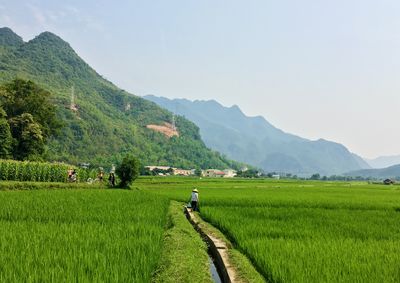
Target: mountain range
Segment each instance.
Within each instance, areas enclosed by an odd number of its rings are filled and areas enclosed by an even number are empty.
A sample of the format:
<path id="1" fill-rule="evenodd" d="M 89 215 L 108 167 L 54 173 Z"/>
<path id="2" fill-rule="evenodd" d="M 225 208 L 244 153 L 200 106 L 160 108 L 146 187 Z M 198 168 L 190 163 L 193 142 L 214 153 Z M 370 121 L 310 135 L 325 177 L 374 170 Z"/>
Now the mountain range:
<path id="1" fill-rule="evenodd" d="M 392 156 L 382 156 L 372 159 L 365 159 L 368 164 L 373 168 L 379 168 L 377 169 L 389 167 L 395 165 L 400 164 L 400 155 L 394 155 Z"/>
<path id="2" fill-rule="evenodd" d="M 350 152 L 342 145 L 321 139 L 313 141 L 287 133 L 275 127 L 262 117 L 247 117 L 237 106 L 225 107 L 215 101 L 170 100 L 165 98 L 149 96 L 144 99 L 122 90 L 101 76 L 79 57 L 69 44 L 53 33 L 45 32 L 27 42 L 8 28 L 0 28 L 0 83 L 8 82 L 17 77 L 34 81 L 53 94 L 54 103 L 57 107 L 57 115 L 64 125 L 60 134 L 48 142 L 46 160 L 75 163 L 88 162 L 97 165 L 117 162 L 125 153 L 132 153 L 139 157 L 144 164 L 158 164 L 188 168 L 200 167 L 205 168 L 240 168 L 244 162 L 262 168 L 266 171 L 288 172 L 296 174 L 307 174 L 318 173 L 326 175 L 335 174 L 363 169 L 370 167 L 362 158 Z M 374 167 L 384 167 L 400 162 L 400 156 L 366 160 Z M 171 112 L 180 116 L 175 117 Z"/>
<path id="3" fill-rule="evenodd" d="M 0 83 L 8 82 L 17 77 L 33 81 L 53 94 L 53 101 L 57 108 L 57 116 L 64 123 L 60 134 L 54 137 L 48 142 L 46 160 L 61 161 L 72 163 L 89 162 L 96 166 L 115 163 L 128 153 L 136 155 L 144 165 L 163 165 L 187 168 L 238 168 L 243 165 L 230 160 L 207 148 L 201 139 L 198 127 L 193 123 L 182 117 L 174 117 L 172 113 L 149 101 L 120 89 L 100 75 L 78 56 L 69 44 L 53 33 L 45 32 L 27 42 L 8 28 L 0 28 Z"/>
<path id="4" fill-rule="evenodd" d="M 215 101 L 191 101 L 184 99 L 171 99 L 148 95 L 145 98 L 177 114 L 185 117 L 199 126 L 201 135 L 207 146 L 224 154 L 233 159 L 257 166 L 268 172 L 289 172 L 295 174 L 303 175 L 318 173 L 325 175 L 341 174 L 350 171 L 371 168 L 362 158 L 352 153 L 343 145 L 322 139 L 313 141 L 282 131 L 274 126 L 261 116 L 249 117 L 242 112 L 238 106 L 226 107 Z"/>
<path id="5" fill-rule="evenodd" d="M 346 176 L 359 177 L 368 178 L 381 179 L 385 179 L 387 178 L 400 180 L 400 164 L 396 165 L 395 165 L 384 168 L 376 169 L 368 169 L 353 171 L 349 172 L 345 174 Z"/>

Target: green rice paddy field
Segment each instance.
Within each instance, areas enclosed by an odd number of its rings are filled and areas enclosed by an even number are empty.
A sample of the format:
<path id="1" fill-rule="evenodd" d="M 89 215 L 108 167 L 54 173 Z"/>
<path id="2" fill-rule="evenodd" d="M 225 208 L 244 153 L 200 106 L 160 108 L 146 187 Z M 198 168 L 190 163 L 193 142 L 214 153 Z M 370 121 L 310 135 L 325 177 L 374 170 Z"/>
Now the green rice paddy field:
<path id="1" fill-rule="evenodd" d="M 221 230 L 242 253 L 246 255 L 268 282 L 400 282 L 400 187 L 359 183 L 225 179 L 210 179 L 172 178 L 141 178 L 134 183 L 132 190 L 82 189 L 62 189 L 23 191 L 0 191 L 0 282 L 152 282 L 161 262 L 164 269 L 174 264 L 174 254 L 170 254 L 172 261 L 162 259 L 161 254 L 168 254 L 171 243 L 180 243 L 174 239 L 164 240 L 177 232 L 165 233 L 172 226 L 167 217 L 171 200 L 187 202 L 193 187 L 197 187 L 200 192 L 201 209 L 200 216 Z M 174 278 L 164 278 L 158 274 L 156 282 L 174 282 Z M 186 226 L 180 233 L 181 240 L 191 232 Z M 195 254 L 196 249 L 193 245 L 187 255 Z M 185 251 L 179 250 L 180 263 Z M 195 232 L 186 238 L 193 239 Z"/>
<path id="2" fill-rule="evenodd" d="M 35 191 L 0 191 L 0 282 L 150 282 L 153 273 L 157 266 L 162 248 L 163 237 L 169 203 L 166 199 L 145 193 L 119 190 L 39 190 Z"/>
<path id="3" fill-rule="evenodd" d="M 259 271 L 269 282 L 400 282 L 400 187 L 357 183 L 245 180 L 215 180 L 207 179 L 188 182 L 181 179 L 148 179 L 141 181 L 140 187 L 154 193 L 183 201 L 187 200 L 192 185 L 200 190 L 201 206 L 201 217 L 218 228 L 235 244 L 238 249 L 248 256 Z"/>

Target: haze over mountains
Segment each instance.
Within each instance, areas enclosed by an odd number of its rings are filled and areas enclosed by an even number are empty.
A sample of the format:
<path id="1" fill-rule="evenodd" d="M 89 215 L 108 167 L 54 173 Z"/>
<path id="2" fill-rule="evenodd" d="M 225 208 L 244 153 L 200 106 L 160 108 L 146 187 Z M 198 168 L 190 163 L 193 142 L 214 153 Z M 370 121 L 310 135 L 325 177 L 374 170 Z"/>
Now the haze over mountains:
<path id="1" fill-rule="evenodd" d="M 318 173 L 326 175 L 340 174 L 351 171 L 358 170 L 370 167 L 362 158 L 352 153 L 341 144 L 321 139 L 313 141 L 287 133 L 273 126 L 264 117 L 247 117 L 238 106 L 225 107 L 215 101 L 191 101 L 184 99 L 171 99 L 149 95 L 144 97 L 177 114 L 184 116 L 198 125 L 203 139 L 208 146 L 225 154 L 230 158 L 257 166 L 268 172 L 289 172 L 295 174 L 309 174 Z"/>
<path id="2" fill-rule="evenodd" d="M 238 163 L 226 159 L 219 154 L 208 149 L 201 140 L 198 127 L 191 122 L 181 117 L 176 117 L 176 126 L 180 136 L 168 137 L 161 132 L 150 129 L 149 125 L 163 127 L 173 119 L 172 113 L 147 100 L 123 91 L 102 77 L 78 56 L 68 43 L 50 32 L 44 32 L 28 42 L 24 42 L 21 37 L 8 28 L 0 28 L 0 83 L 8 82 L 17 77 L 34 81 L 43 88 L 53 93 L 59 119 L 64 123 L 61 134 L 49 141 L 46 159 L 75 163 L 82 162 L 89 162 L 95 165 L 104 165 L 116 162 L 128 153 L 136 155 L 145 165 L 154 164 L 191 168 L 201 167 L 206 168 L 214 167 L 218 168 L 241 167 Z"/>
<path id="3" fill-rule="evenodd" d="M 378 169 L 382 168 L 386 168 L 395 165 L 400 164 L 400 155 L 394 155 L 392 156 L 382 156 L 372 159 L 365 159 L 368 164 L 373 168 L 378 168 Z"/>
<path id="4" fill-rule="evenodd" d="M 400 180 L 400 164 L 396 165 L 395 165 L 384 168 L 376 169 L 366 169 L 354 171 L 349 172 L 344 175 L 349 176 L 357 177 L 357 176 L 365 178 L 384 179 L 388 178 Z"/>

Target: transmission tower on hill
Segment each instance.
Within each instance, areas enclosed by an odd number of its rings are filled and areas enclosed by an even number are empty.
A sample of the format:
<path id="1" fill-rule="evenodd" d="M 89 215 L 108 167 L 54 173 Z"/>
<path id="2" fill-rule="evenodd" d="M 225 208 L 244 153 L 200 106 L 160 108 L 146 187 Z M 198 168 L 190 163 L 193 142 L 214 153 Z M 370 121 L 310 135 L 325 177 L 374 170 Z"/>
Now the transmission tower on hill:
<path id="1" fill-rule="evenodd" d="M 76 104 L 75 103 L 75 95 L 74 86 L 72 86 L 71 89 L 71 95 L 70 108 L 69 106 L 70 110 L 71 110 L 75 112 L 79 111 L 78 110 L 78 108 Z"/>
<path id="2" fill-rule="evenodd" d="M 175 132 L 176 130 L 176 122 L 175 113 L 173 113 L 172 120 L 172 128 Z"/>

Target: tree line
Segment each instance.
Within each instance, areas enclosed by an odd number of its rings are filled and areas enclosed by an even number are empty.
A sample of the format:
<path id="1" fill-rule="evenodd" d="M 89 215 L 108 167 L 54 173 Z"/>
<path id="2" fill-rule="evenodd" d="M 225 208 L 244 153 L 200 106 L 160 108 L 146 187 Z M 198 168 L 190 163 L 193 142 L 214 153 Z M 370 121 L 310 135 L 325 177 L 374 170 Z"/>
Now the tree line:
<path id="1" fill-rule="evenodd" d="M 14 79 L 13 81 L 4 84 L 0 86 L 0 158 L 4 159 L 27 160 L 43 160 L 46 142 L 51 136 L 56 135 L 62 124 L 56 117 L 56 109 L 54 105 L 51 101 L 52 98 L 51 93 L 40 87 L 32 81 L 19 79 Z"/>

